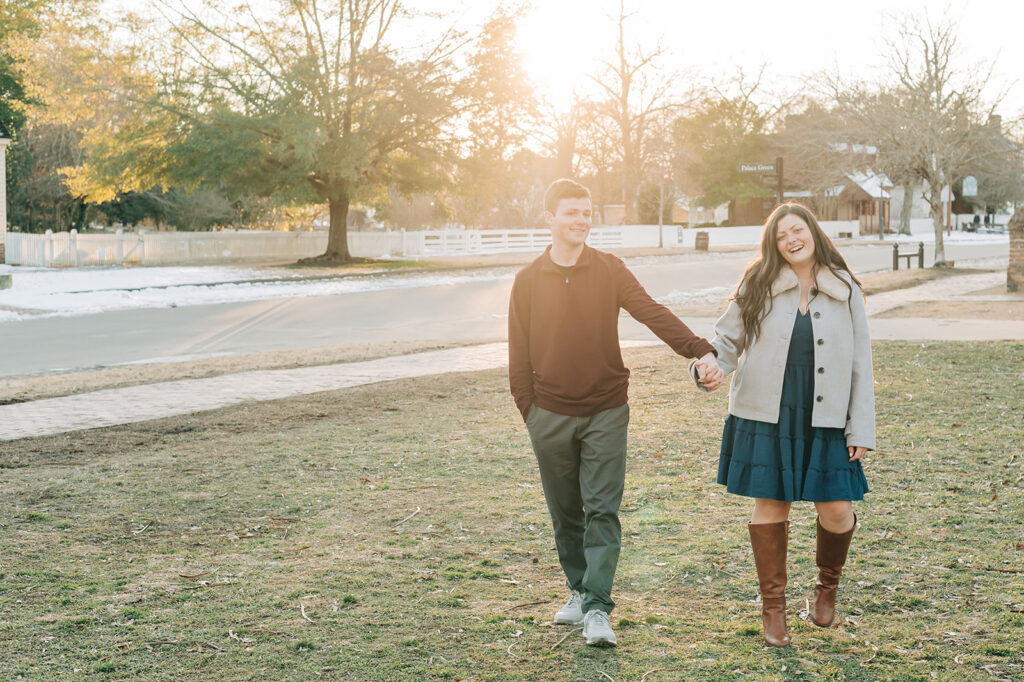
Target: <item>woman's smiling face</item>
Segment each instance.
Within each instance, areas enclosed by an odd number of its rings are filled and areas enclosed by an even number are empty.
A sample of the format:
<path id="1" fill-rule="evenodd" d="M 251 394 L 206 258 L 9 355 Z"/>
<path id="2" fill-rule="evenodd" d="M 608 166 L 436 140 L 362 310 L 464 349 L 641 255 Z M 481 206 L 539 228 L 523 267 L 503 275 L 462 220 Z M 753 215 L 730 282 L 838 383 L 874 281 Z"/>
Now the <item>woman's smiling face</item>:
<path id="1" fill-rule="evenodd" d="M 794 214 L 787 214 L 780 219 L 777 225 L 776 243 L 780 254 L 791 267 L 795 267 L 813 262 L 814 258 L 815 245 L 812 233 L 804 219 Z"/>

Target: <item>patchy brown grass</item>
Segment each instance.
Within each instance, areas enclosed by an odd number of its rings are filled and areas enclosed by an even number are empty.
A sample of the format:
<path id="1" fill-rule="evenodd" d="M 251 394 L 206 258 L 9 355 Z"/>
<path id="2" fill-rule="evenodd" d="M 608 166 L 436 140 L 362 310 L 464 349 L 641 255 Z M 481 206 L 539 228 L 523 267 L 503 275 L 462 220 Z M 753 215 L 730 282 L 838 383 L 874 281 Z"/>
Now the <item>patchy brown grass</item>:
<path id="1" fill-rule="evenodd" d="M 659 348 L 628 352 L 634 372 L 627 488 L 623 506 L 624 548 L 616 585 L 618 650 L 585 648 L 578 631 L 549 624 L 565 593 L 534 460 L 501 370 L 400 381 L 126 426 L 4 443 L 0 449 L 0 635 L 3 678 L 48 679 L 358 679 L 362 680 L 663 679 L 991 680 L 1023 676 L 1024 544 L 1021 460 L 1024 345 L 1017 343 L 880 343 L 875 344 L 880 449 L 865 462 L 872 493 L 858 507 L 861 521 L 840 592 L 840 618 L 834 628 L 821 629 L 798 617 L 813 581 L 813 512 L 809 505 L 794 506 L 789 597 L 794 647 L 768 651 L 761 644 L 754 572 L 744 529 L 750 501 L 726 495 L 714 482 L 719 436 L 727 402 L 724 391 L 706 398 L 690 386 L 682 360 Z"/>

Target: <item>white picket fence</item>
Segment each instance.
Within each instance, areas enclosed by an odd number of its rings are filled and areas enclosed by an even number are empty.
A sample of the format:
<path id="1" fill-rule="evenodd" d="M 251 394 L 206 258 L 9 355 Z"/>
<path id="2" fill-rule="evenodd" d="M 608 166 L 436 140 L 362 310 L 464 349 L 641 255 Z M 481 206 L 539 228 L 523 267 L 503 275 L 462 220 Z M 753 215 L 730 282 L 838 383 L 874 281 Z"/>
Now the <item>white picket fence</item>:
<path id="1" fill-rule="evenodd" d="M 79 234 L 72 232 L 36 234 L 6 232 L 6 262 L 13 265 L 52 266 L 70 267 L 125 264 L 148 265 L 255 261 L 260 262 L 294 260 L 323 253 L 327 244 L 327 232 L 220 231 L 216 232 L 128 232 Z M 355 257 L 421 257 L 518 252 L 540 252 L 551 242 L 550 232 L 537 230 L 354 231 L 349 232 L 349 250 Z M 762 226 L 687 229 L 672 225 L 662 227 L 661 245 L 667 247 L 694 247 L 697 232 L 708 232 L 710 246 L 758 244 Z M 593 228 L 587 243 L 594 247 L 604 249 L 659 246 L 658 225 L 631 225 Z M 829 221 L 821 224 L 828 234 L 835 237 L 844 232 L 858 236 L 857 221 Z"/>
<path id="2" fill-rule="evenodd" d="M 326 234 L 309 232 L 137 232 L 124 232 L 92 234 L 79 234 L 73 230 L 68 232 L 37 234 L 8 232 L 6 236 L 6 259 L 9 264 L 44 266 L 85 266 L 119 264 L 211 263 L 216 262 L 258 260 L 291 260 L 320 253 L 326 248 Z"/>
<path id="3" fill-rule="evenodd" d="M 551 242 L 550 231 L 545 230 L 467 230 L 429 231 L 406 233 L 407 249 L 403 255 L 446 256 L 514 252 L 540 252 Z M 593 228 L 587 241 L 592 247 L 604 249 L 634 246 L 657 246 L 657 226 L 627 226 L 629 227 Z M 671 244 L 675 245 L 674 228 Z"/>

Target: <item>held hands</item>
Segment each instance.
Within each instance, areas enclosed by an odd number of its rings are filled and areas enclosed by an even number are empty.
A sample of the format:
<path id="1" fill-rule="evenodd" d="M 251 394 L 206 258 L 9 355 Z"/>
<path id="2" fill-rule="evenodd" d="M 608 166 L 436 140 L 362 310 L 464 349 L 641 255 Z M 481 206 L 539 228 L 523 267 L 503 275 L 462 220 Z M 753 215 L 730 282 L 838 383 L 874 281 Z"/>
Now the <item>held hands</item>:
<path id="1" fill-rule="evenodd" d="M 713 391 L 720 387 L 724 380 L 724 373 L 719 366 L 714 353 L 708 353 L 696 361 L 695 366 L 697 370 L 700 384 L 709 391 Z"/>

